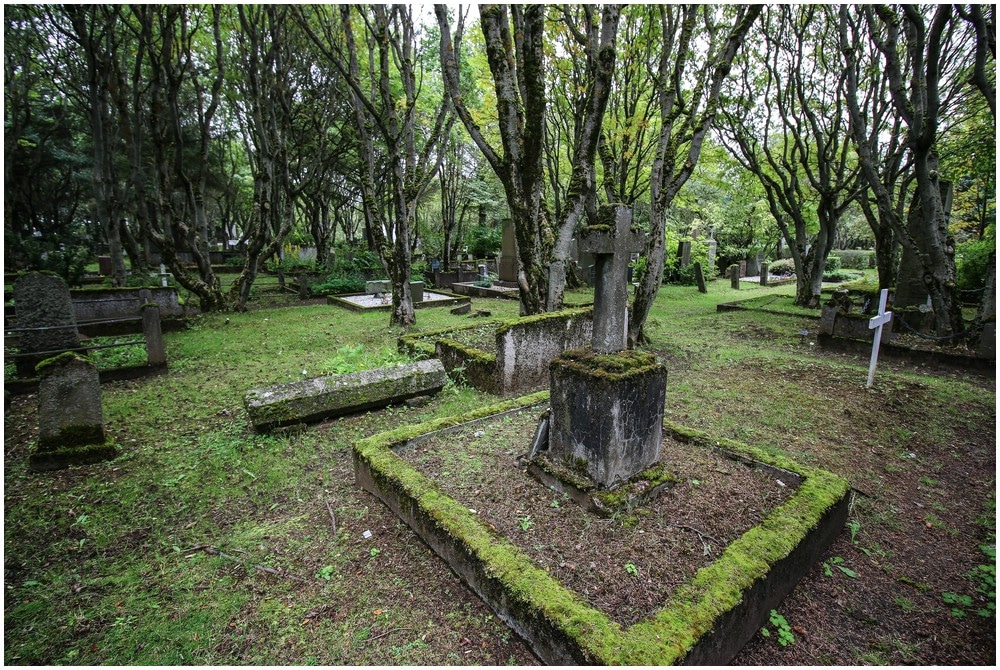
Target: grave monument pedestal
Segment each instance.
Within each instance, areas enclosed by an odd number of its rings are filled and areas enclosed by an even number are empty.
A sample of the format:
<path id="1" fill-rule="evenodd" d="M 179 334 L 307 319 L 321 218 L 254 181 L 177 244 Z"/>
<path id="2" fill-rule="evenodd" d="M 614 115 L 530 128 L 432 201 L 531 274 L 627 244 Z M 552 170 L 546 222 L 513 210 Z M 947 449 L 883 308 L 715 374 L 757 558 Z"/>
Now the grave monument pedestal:
<path id="1" fill-rule="evenodd" d="M 665 398 L 666 370 L 650 353 L 628 351 L 603 355 L 584 350 L 566 351 L 551 363 L 549 457 L 563 462 L 572 469 L 584 472 L 602 488 L 611 488 L 654 464 L 659 459 Z"/>
<path id="2" fill-rule="evenodd" d="M 596 284 L 592 346 L 590 350 L 565 351 L 550 364 L 551 406 L 547 457 L 586 475 L 602 489 L 613 488 L 649 467 L 659 459 L 665 398 L 666 369 L 651 354 L 626 350 L 628 269 L 630 254 L 642 249 L 644 234 L 631 228 L 631 211 L 624 206 L 607 205 L 599 210 L 599 224 L 584 229 L 579 237 L 581 249 L 594 254 Z"/>
<path id="3" fill-rule="evenodd" d="M 39 438 L 29 457 L 29 468 L 38 471 L 61 469 L 71 465 L 88 464 L 112 459 L 117 456 L 117 448 L 106 437 L 103 420 L 99 374 L 94 364 L 85 358 L 70 352 L 46 360 L 37 367 L 40 379 L 38 397 Z"/>

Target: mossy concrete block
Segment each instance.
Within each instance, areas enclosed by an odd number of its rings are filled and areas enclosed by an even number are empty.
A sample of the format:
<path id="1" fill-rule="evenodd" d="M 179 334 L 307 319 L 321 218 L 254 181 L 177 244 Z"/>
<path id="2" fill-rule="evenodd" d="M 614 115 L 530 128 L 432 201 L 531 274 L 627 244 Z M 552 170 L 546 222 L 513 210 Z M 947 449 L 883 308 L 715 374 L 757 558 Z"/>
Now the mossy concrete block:
<path id="1" fill-rule="evenodd" d="M 548 457 L 576 464 L 604 489 L 612 488 L 658 461 L 661 442 L 667 370 L 652 355 L 628 350 L 613 354 L 597 354 L 583 350 L 565 352 L 551 362 L 551 417 Z"/>
<path id="2" fill-rule="evenodd" d="M 508 322 L 497 330 L 496 341 L 498 385 L 503 394 L 521 392 L 544 385 L 549 381 L 549 363 L 566 349 L 578 349 L 589 345 L 592 337 L 594 320 L 592 307 L 580 308 L 571 308 L 549 313 L 524 317 Z"/>
<path id="3" fill-rule="evenodd" d="M 88 445 L 104 443 L 105 438 L 101 400 L 100 377 L 95 365 L 87 359 L 73 353 L 65 353 L 59 356 L 42 361 L 36 368 L 39 375 L 38 409 L 39 431 L 38 449 L 42 451 L 58 450 Z"/>
<path id="4" fill-rule="evenodd" d="M 758 525 L 724 548 L 720 556 L 672 592 L 649 618 L 624 628 L 562 585 L 509 540 L 500 536 L 464 504 L 444 494 L 438 485 L 394 453 L 435 433 L 515 409 L 535 406 L 547 396 L 546 392 L 475 410 L 459 417 L 447 417 L 373 436 L 353 445 L 356 483 L 388 504 L 528 645 L 544 663 L 563 665 L 673 665 L 678 664 L 723 665 L 729 663 L 744 645 L 767 621 L 770 613 L 823 554 L 845 525 L 850 501 L 848 483 L 836 476 L 735 442 L 712 439 L 696 431 L 666 424 L 674 439 L 692 441 L 730 454 L 735 459 L 794 473 L 802 482 L 787 501 L 775 509 Z"/>
<path id="5" fill-rule="evenodd" d="M 315 421 L 395 404 L 417 396 L 434 394 L 441 390 L 446 382 L 446 373 L 440 361 L 433 359 L 411 364 L 312 379 L 250 390 L 245 395 L 244 402 L 256 432 L 266 432 L 284 426 Z"/>

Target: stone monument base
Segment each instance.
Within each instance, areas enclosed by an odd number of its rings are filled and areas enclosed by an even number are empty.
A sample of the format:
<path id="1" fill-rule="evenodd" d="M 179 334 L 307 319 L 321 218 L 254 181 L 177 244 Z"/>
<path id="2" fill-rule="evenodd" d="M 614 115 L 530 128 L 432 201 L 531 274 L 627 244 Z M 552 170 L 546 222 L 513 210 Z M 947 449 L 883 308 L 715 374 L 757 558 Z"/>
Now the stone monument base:
<path id="1" fill-rule="evenodd" d="M 105 443 L 59 448 L 36 446 L 32 449 L 29 455 L 29 468 L 34 471 L 49 471 L 63 469 L 73 465 L 87 465 L 112 460 L 119 455 L 117 447 L 113 441 L 109 439 Z"/>
<path id="2" fill-rule="evenodd" d="M 596 484 L 587 476 L 573 470 L 564 463 L 554 461 L 544 455 L 538 455 L 528 462 L 528 471 L 533 477 L 552 490 L 567 496 L 583 509 L 598 516 L 607 518 L 619 513 L 630 513 L 637 508 L 650 504 L 679 480 L 662 465 L 655 465 L 641 471 L 612 490 L 599 490 Z"/>
<path id="3" fill-rule="evenodd" d="M 551 362 L 551 408 L 547 457 L 585 474 L 602 489 L 612 489 L 652 465 L 659 459 L 665 398 L 666 370 L 651 354 L 629 350 L 611 354 L 600 354 L 586 350 L 566 351 Z"/>

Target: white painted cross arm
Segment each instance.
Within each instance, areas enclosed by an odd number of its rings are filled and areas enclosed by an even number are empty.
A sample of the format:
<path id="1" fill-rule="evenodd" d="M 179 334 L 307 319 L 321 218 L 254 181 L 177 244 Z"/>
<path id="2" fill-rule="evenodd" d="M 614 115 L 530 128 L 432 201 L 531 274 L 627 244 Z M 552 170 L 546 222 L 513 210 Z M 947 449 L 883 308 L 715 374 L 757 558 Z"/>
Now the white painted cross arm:
<path id="1" fill-rule="evenodd" d="M 892 312 L 885 311 L 887 301 L 888 289 L 882 289 L 880 295 L 878 314 L 870 319 L 868 328 L 875 330 L 866 388 L 870 388 L 873 384 L 875 370 L 877 363 L 879 349 L 882 336 L 883 327 L 892 321 Z"/>

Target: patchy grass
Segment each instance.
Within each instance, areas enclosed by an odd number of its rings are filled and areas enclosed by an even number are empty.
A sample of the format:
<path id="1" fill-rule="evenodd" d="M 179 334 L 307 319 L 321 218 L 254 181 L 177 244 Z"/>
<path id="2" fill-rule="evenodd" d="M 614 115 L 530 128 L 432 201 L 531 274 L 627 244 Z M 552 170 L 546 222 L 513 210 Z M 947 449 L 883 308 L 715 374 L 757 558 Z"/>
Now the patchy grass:
<path id="1" fill-rule="evenodd" d="M 104 421 L 124 453 L 112 462 L 38 475 L 27 470 L 28 447 L 37 434 L 36 397 L 14 397 L 5 420 L 5 664 L 226 664 L 429 665 L 535 663 L 530 651 L 389 510 L 354 486 L 349 446 L 373 433 L 480 408 L 496 398 L 452 384 L 425 406 L 393 408 L 319 424 L 297 434 L 262 436 L 251 433 L 241 398 L 248 389 L 398 360 L 387 315 L 313 305 L 200 317 L 188 331 L 166 334 L 168 375 L 103 386 Z M 952 616 L 940 593 L 979 596 L 969 574 L 986 560 L 981 546 L 995 540 L 995 396 L 993 384 L 957 373 L 931 374 L 881 362 L 873 390 L 864 389 L 868 358 L 817 351 L 813 319 L 748 312 L 716 313 L 718 302 L 791 293 L 794 287 L 732 289 L 717 280 L 703 296 L 692 287 L 665 287 L 653 308 L 648 329 L 651 347 L 668 368 L 667 419 L 835 472 L 861 491 L 851 515 L 860 527 L 853 542 L 846 530 L 823 560 L 839 555 L 859 578 L 826 578 L 818 565 L 779 608 L 796 634 L 796 644 L 783 648 L 755 638 L 736 661 L 762 664 L 959 663 L 987 665 L 995 662 L 995 618 Z M 418 332 L 474 323 L 475 319 L 432 308 L 417 311 Z M 517 317 L 517 301 L 476 299 L 473 306 L 500 320 Z M 573 305 L 592 300 L 592 291 L 570 293 Z M 924 522 L 930 513 L 943 527 Z"/>

